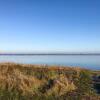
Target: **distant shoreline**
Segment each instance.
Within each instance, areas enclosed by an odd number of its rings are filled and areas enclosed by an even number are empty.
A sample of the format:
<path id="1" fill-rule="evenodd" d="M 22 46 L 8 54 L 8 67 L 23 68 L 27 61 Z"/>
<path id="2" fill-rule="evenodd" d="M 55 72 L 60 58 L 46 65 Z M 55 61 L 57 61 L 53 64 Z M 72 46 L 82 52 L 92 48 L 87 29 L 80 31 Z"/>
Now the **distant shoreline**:
<path id="1" fill-rule="evenodd" d="M 37 56 L 41 55 L 45 55 L 43 56 L 48 55 L 59 55 L 57 56 L 62 55 L 74 55 L 72 56 L 77 55 L 91 55 L 89 56 L 94 55 L 100 55 L 100 53 L 71 53 L 73 54 L 69 53 L 71 54 L 65 53 L 38 53 L 34 54 L 36 53 L 32 54 L 28 54 L 20 53 L 16 53 L 12 54 L 10 53 L 8 54 L 0 54 L 1 57 L 1 55 L 6 56 L 22 56 L 20 55 L 24 56 L 28 56 L 39 55 Z"/>

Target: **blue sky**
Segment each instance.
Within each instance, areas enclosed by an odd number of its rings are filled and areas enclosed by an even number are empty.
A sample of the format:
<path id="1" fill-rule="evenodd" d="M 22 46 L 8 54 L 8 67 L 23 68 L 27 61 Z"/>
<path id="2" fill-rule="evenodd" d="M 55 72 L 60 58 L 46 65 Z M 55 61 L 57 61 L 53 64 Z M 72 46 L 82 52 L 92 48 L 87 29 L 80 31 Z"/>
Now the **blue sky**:
<path id="1" fill-rule="evenodd" d="M 0 0 L 0 51 L 3 52 L 100 52 L 100 0 Z"/>

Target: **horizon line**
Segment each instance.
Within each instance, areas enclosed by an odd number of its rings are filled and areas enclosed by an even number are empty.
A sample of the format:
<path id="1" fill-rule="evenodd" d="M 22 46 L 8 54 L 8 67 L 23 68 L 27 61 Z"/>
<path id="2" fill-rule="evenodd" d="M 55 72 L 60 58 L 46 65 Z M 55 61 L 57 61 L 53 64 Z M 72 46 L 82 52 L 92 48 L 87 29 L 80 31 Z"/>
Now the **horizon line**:
<path id="1" fill-rule="evenodd" d="M 73 52 L 67 53 L 69 52 L 65 53 L 67 52 L 59 52 L 61 53 L 57 52 L 58 53 L 53 52 L 55 53 L 0 53 L 0 55 L 100 55 L 100 53 L 97 53 L 93 52 L 93 53 L 88 52 L 84 52 L 80 53 L 82 52 L 77 53 Z"/>

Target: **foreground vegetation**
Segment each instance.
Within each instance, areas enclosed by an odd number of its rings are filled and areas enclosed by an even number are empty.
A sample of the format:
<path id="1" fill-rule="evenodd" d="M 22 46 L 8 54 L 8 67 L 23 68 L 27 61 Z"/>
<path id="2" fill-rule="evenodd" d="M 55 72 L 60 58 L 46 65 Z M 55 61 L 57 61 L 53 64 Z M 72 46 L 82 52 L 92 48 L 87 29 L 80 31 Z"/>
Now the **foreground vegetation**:
<path id="1" fill-rule="evenodd" d="M 4 63 L 0 64 L 0 100 L 100 100 L 100 98 L 98 94 L 96 94 L 95 90 L 94 90 L 91 77 L 93 73 L 93 71 L 88 70 L 79 68 L 77 67 L 73 68 L 69 67 L 59 67 L 55 66 L 39 65 L 27 65 L 8 63 Z"/>

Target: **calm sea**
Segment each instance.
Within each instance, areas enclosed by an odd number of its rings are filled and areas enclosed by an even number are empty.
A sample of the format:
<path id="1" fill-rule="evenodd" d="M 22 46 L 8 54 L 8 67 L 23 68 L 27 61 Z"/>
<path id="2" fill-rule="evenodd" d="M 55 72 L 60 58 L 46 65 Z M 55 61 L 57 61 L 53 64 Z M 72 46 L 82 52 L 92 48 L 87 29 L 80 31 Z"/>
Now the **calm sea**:
<path id="1" fill-rule="evenodd" d="M 0 55 L 0 62 L 13 62 L 17 63 L 30 64 L 40 64 L 55 65 L 59 65 L 70 66 L 74 66 L 72 67 L 77 66 L 79 66 L 85 68 L 91 69 L 100 70 L 100 55 L 39 55 L 19 56 L 18 55 L 16 56 L 12 55 L 14 56 Z"/>

